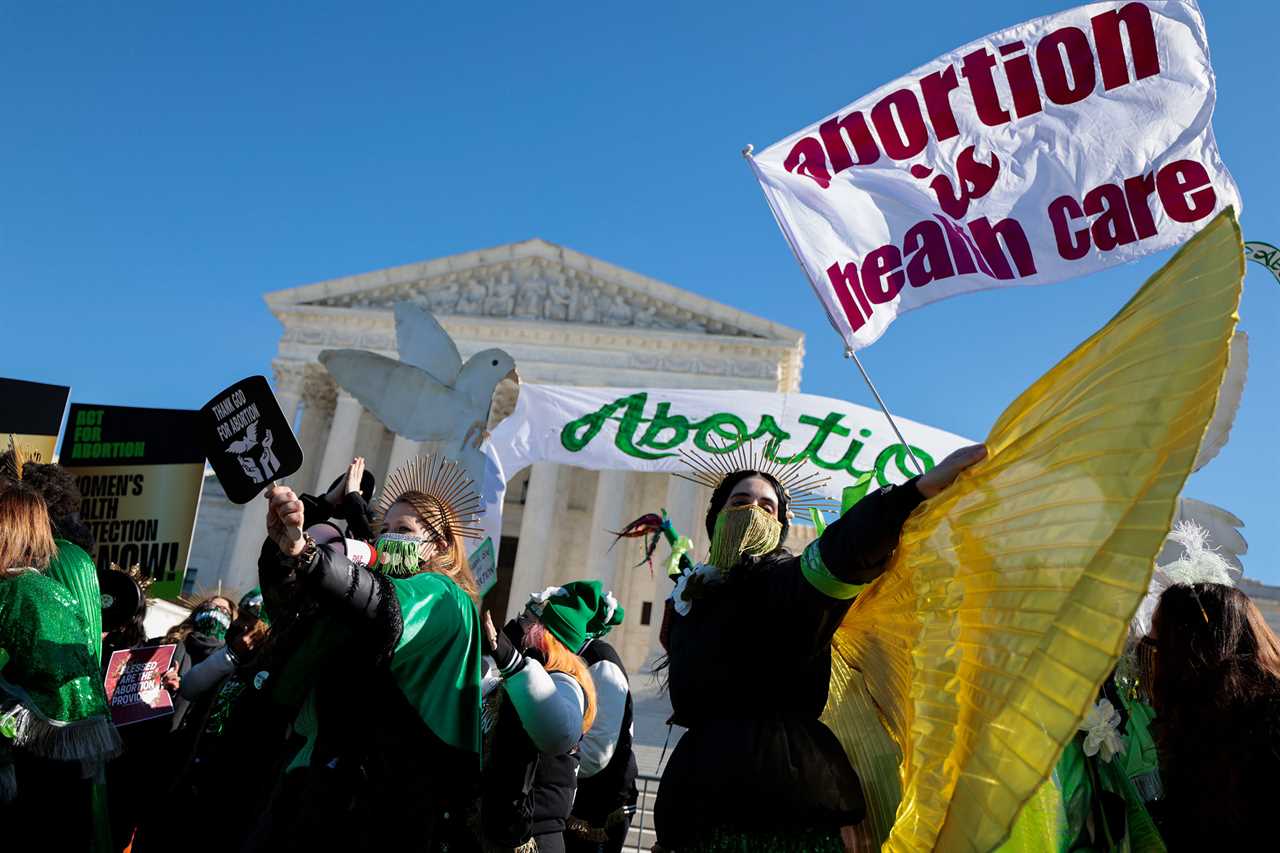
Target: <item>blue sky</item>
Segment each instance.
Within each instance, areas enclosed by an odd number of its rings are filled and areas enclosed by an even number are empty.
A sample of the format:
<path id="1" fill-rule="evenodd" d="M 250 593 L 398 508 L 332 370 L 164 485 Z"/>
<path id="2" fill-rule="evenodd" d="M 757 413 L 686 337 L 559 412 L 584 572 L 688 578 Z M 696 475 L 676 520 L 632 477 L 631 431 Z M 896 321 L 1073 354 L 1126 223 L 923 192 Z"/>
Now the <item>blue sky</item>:
<path id="1" fill-rule="evenodd" d="M 803 391 L 872 403 L 802 278 L 739 152 L 747 142 L 763 147 L 918 65 L 974 38 L 1065 6 L 1058 2 L 705 3 L 422 4 L 8 4 L 0 13 L 0 189 L 0 274 L 5 320 L 0 375 L 71 384 L 75 401 L 195 408 L 233 379 L 268 370 L 280 330 L 260 296 L 267 291 L 539 236 L 801 329 L 808 334 Z M 1156 258 L 1064 284 L 983 293 L 940 303 L 905 316 L 863 357 L 896 412 L 979 439 L 1009 401 L 1118 309 L 1165 257 Z M 1230 446 L 1188 485 L 1188 494 L 1229 508 L 1246 521 L 1248 574 L 1280 584 L 1280 500 L 1276 491 L 1280 284 L 1250 264 L 1241 317 L 1252 338 L 1251 377 Z M 1211 2 L 1204 9 L 1219 89 L 1215 126 L 1221 150 L 1242 191 L 1246 238 L 1280 243 L 1274 173 L 1279 122 L 1267 37 L 1278 17 L 1271 2 Z"/>

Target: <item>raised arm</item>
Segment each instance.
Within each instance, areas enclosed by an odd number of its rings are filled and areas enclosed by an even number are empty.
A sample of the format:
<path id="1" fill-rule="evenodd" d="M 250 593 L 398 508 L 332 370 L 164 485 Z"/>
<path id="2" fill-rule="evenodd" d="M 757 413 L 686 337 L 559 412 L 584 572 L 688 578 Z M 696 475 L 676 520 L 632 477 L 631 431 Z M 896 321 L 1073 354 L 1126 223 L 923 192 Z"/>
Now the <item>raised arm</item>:
<path id="1" fill-rule="evenodd" d="M 515 619 L 500 631 L 494 631 L 486 613 L 487 630 L 485 638 L 486 650 L 494 660 L 504 683 L 504 689 L 526 732 L 537 749 L 544 754 L 556 755 L 565 753 L 578 743 L 583 734 L 582 728 L 585 714 L 585 694 L 575 679 L 564 673 L 548 673 L 536 657 L 521 653 L 509 635 L 519 631 Z"/>
<path id="2" fill-rule="evenodd" d="M 902 528 L 912 511 L 923 501 L 938 494 L 953 482 L 963 470 L 986 458 L 986 447 L 974 445 L 954 452 L 930 471 L 900 486 L 887 486 L 865 497 L 827 528 L 821 537 L 808 547 L 802 559 L 802 568 L 807 579 L 821 592 L 835 598 L 851 598 L 860 587 L 876 579 L 885 569 L 898 543 Z"/>
<path id="3" fill-rule="evenodd" d="M 318 545 L 307 539 L 291 540 L 285 532 L 288 526 L 302 523 L 304 513 L 303 504 L 291 489 L 277 486 L 268 492 L 268 540 L 264 545 L 259 562 L 260 583 L 267 598 L 306 596 L 345 616 L 365 639 L 382 655 L 389 655 L 397 646 L 403 627 L 399 603 L 389 578 L 350 562 L 337 544 Z"/>
<path id="4" fill-rule="evenodd" d="M 585 703 L 585 698 L 581 688 L 573 677 L 563 673 L 547 673 L 539 661 L 528 658 L 524 667 L 518 672 L 505 680 L 507 695 L 520 718 L 522 726 L 540 752 L 550 755 L 558 755 L 569 751 L 581 740 Z"/>

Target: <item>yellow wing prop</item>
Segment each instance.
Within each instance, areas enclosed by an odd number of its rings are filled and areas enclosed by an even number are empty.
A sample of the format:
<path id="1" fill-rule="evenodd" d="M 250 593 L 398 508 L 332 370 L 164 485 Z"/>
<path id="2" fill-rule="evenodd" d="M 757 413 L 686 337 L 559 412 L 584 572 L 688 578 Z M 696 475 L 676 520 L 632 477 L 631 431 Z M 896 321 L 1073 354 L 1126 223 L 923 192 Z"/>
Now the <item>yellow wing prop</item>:
<path id="1" fill-rule="evenodd" d="M 998 420 L 987 441 L 991 457 L 909 518 L 890 570 L 859 597 L 836 637 L 831 697 L 826 716 L 869 788 L 868 831 L 890 851 L 990 851 L 1006 837 L 1019 811 L 1047 778 L 1122 649 L 1130 619 L 1147 588 L 1153 564 L 1211 416 L 1227 362 L 1244 272 L 1243 242 L 1232 210 L 1226 210 L 1180 250 L 1112 320 L 1020 396 Z M 890 831 L 887 824 L 898 791 L 884 789 L 885 765 L 900 753 L 900 798 Z M 873 724 L 877 710 L 897 746 Z"/>

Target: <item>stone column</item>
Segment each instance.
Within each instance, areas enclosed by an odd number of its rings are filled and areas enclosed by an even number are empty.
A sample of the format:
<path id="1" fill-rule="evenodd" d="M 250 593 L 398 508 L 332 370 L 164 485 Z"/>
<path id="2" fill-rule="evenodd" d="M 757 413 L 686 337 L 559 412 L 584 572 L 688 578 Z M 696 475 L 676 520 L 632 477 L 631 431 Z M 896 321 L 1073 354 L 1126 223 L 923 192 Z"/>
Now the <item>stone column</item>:
<path id="1" fill-rule="evenodd" d="M 266 516 L 267 502 L 259 496 L 243 505 L 229 564 L 224 569 L 221 577 L 225 589 L 234 594 L 241 594 L 258 585 L 257 576 L 257 562 L 261 547 L 266 535 Z M 277 380 L 275 394 L 285 417 L 292 427 L 302 400 L 302 374 L 277 363 L 275 372 Z M 198 579 L 201 586 L 207 585 Z"/>
<path id="2" fill-rule="evenodd" d="M 303 412 L 298 429 L 298 437 L 304 456 L 304 466 L 288 481 L 297 490 L 308 491 L 315 481 L 329 432 L 332 412 L 336 401 L 336 387 L 330 378 L 315 369 L 308 369 L 304 374 L 303 397 Z"/>
<path id="3" fill-rule="evenodd" d="M 419 453 L 419 443 L 405 438 L 400 435 L 395 435 L 393 441 L 387 466 L 386 475 L 388 476 L 399 468 L 410 459 Z"/>
<path id="4" fill-rule="evenodd" d="M 297 430 L 296 422 L 304 391 L 302 365 L 277 365 L 275 370 L 276 380 L 275 396 L 291 430 Z"/>
<path id="5" fill-rule="evenodd" d="M 615 537 L 607 531 L 620 529 L 632 519 L 624 518 L 628 488 L 628 472 L 620 470 L 605 470 L 598 473 L 594 504 L 589 523 L 588 543 L 585 562 L 582 568 L 584 577 L 599 579 L 606 590 L 612 590 L 620 557 L 624 550 L 621 546 L 610 549 Z"/>
<path id="6" fill-rule="evenodd" d="M 356 399 L 343 390 L 339 389 L 333 416 L 320 467 L 316 476 L 315 489 L 317 494 L 322 493 L 333 479 L 344 473 L 355 454 L 357 434 L 360 425 L 361 407 Z"/>
<path id="7" fill-rule="evenodd" d="M 524 505 L 517 550 L 508 599 L 508 616 L 514 615 L 530 594 L 545 589 L 546 567 L 552 555 L 552 546 L 556 538 L 555 520 L 561 508 L 560 493 L 561 465 L 542 462 L 532 466 Z"/>

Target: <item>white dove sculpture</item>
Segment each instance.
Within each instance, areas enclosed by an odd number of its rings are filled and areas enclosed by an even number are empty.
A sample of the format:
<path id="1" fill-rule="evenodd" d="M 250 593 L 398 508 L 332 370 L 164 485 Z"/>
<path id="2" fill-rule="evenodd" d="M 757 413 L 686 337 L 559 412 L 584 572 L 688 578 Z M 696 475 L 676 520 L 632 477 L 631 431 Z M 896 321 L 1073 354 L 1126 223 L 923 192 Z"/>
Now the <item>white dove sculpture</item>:
<path id="1" fill-rule="evenodd" d="M 338 383 L 391 431 L 410 440 L 466 444 L 474 434 L 476 448 L 484 439 L 494 389 L 516 368 L 512 356 L 500 349 L 487 349 L 474 354 L 464 365 L 455 343 L 427 309 L 412 303 L 398 303 L 394 310 L 399 361 L 364 350 L 324 350 L 318 357 Z"/>

